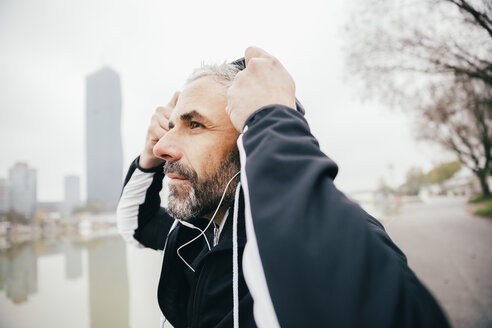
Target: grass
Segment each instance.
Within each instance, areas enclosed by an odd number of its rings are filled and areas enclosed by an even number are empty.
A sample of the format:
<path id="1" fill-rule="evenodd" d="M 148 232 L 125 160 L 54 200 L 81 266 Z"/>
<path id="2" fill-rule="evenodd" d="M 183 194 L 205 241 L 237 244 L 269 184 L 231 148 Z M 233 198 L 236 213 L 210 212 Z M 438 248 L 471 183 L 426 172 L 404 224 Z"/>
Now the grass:
<path id="1" fill-rule="evenodd" d="M 485 196 L 482 194 L 478 194 L 469 201 L 469 203 L 475 204 L 492 201 L 492 195 L 486 196 Z"/>
<path id="2" fill-rule="evenodd" d="M 471 205 L 471 209 L 474 215 L 488 217 L 492 217 L 492 195 L 486 196 L 482 194 L 478 194 L 471 199 L 470 198 L 469 203 L 474 205 Z"/>
<path id="3" fill-rule="evenodd" d="M 492 217 L 492 201 L 489 201 L 491 202 L 486 203 L 484 207 L 481 207 L 475 210 L 474 214 L 479 216 L 483 216 Z"/>

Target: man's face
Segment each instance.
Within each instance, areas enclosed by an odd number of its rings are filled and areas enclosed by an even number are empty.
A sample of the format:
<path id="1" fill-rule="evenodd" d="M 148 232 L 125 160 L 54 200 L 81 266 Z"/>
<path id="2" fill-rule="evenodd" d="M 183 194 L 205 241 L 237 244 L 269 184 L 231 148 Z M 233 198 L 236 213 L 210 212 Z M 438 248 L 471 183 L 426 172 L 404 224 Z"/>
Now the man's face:
<path id="1" fill-rule="evenodd" d="M 187 85 L 180 95 L 176 106 L 171 115 L 168 132 L 158 142 L 154 148 L 155 156 L 165 159 L 166 163 L 164 169 L 166 176 L 170 178 L 169 187 L 168 212 L 177 219 L 186 220 L 196 216 L 205 215 L 213 211 L 217 206 L 228 181 L 239 171 L 239 157 L 236 146 L 238 134 L 232 124 L 225 110 L 227 103 L 225 86 L 219 83 L 212 77 L 203 77 Z M 233 181 L 227 191 L 225 200 L 226 204 L 232 202 L 236 181 Z"/>

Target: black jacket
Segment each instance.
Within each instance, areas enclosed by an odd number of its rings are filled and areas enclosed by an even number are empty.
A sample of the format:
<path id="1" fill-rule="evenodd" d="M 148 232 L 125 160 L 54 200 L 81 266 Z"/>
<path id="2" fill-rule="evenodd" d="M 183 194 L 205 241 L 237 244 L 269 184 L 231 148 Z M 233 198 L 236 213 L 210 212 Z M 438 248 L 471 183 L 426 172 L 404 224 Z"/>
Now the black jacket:
<path id="1" fill-rule="evenodd" d="M 177 254 L 177 248 L 201 233 L 180 223 L 173 226 L 174 221 L 160 205 L 160 192 L 164 176 L 162 165 L 153 169 L 148 170 L 138 167 L 138 157 L 131 165 L 127 175 L 118 211 L 118 223 L 123 235 L 126 235 L 123 221 L 128 210 L 126 207 L 135 208 L 134 204 L 127 202 L 125 193 L 133 187 L 141 187 L 145 194 L 144 202 L 138 206 L 137 224 L 131 233 L 139 245 L 159 250 L 165 249 L 158 291 L 158 302 L 163 315 L 175 328 L 186 327 L 232 327 L 233 292 L 232 287 L 232 218 L 233 210 L 229 210 L 217 244 L 209 251 L 205 239 L 201 237 L 183 249 L 180 253 L 196 272 L 189 269 Z M 239 322 L 241 327 L 255 327 L 252 311 L 253 302 L 242 273 L 242 265 L 239 265 Z M 238 237 L 239 263 L 242 263 L 242 255 L 246 241 L 243 206 L 240 207 L 238 221 Z M 139 186 L 140 181 L 132 178 L 136 170 L 146 173 L 151 177 L 145 186 Z M 209 245 L 213 245 L 215 223 L 205 230 Z M 205 219 L 195 218 L 191 223 L 203 230 L 209 221 Z M 240 203 L 243 204 L 242 195 Z"/>
<path id="2" fill-rule="evenodd" d="M 337 190 L 333 183 L 337 170 L 336 164 L 320 151 L 317 141 L 311 134 L 307 122 L 298 112 L 280 105 L 271 105 L 260 109 L 248 119 L 238 143 L 241 159 L 241 196 L 234 206 L 238 208 L 237 232 L 239 265 L 239 325 L 243 327 L 269 327 L 449 327 L 448 321 L 437 303 L 408 266 L 405 256 L 391 240 L 380 223 Z M 174 327 L 232 327 L 232 223 L 230 211 L 217 246 L 209 252 L 202 237 L 186 254 L 197 270 L 193 276 L 186 272 L 184 263 L 176 255 L 177 248 L 198 233 L 174 221 L 160 205 L 159 192 L 162 186 L 162 166 L 149 171 L 138 169 L 134 161 L 127 176 L 118 209 L 118 224 L 122 234 L 128 242 L 165 251 L 158 294 L 159 304 L 163 313 Z M 203 226 L 206 222 L 197 219 L 195 224 Z"/>

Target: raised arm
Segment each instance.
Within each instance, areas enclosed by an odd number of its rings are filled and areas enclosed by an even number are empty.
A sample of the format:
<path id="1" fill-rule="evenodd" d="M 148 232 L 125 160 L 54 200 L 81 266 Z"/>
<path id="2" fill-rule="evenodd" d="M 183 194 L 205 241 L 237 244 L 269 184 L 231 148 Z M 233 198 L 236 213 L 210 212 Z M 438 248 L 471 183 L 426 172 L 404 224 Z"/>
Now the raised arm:
<path id="1" fill-rule="evenodd" d="M 146 247 L 163 250 L 164 245 L 167 234 L 174 220 L 160 205 L 160 198 L 159 193 L 162 188 L 162 181 L 164 177 L 163 168 L 163 164 L 150 169 L 144 169 L 138 165 L 139 157 L 132 162 L 127 174 L 117 210 L 117 223 L 118 229 L 123 238 L 129 243 L 138 247 Z"/>
<path id="2" fill-rule="evenodd" d="M 311 134 L 306 120 L 293 109 L 294 88 L 292 79 L 277 60 L 257 47 L 246 50 L 246 69 L 238 75 L 229 92 L 230 101 L 228 110 L 235 127 L 244 131 L 238 140 L 242 170 L 241 181 L 245 197 L 247 242 L 243 257 L 244 276 L 254 300 L 254 313 L 258 327 L 448 327 L 448 322 L 438 304 L 409 268 L 404 255 L 394 244 L 379 223 L 356 204 L 345 197 L 335 186 L 333 181 L 337 173 L 337 165 L 320 151 L 317 141 Z M 248 61 L 254 65 L 248 71 Z"/>
<path id="3" fill-rule="evenodd" d="M 153 155 L 153 149 L 158 140 L 169 130 L 168 123 L 169 117 L 176 104 L 179 95 L 177 91 L 167 106 L 163 107 L 158 107 L 152 117 L 147 133 L 144 149 L 139 157 L 132 162 L 126 177 L 117 210 L 117 225 L 120 233 L 127 242 L 139 247 L 149 247 L 155 249 L 163 249 L 167 234 L 174 220 L 160 205 L 160 198 L 159 193 L 162 188 L 162 181 L 164 177 L 163 166 L 165 161 Z"/>
<path id="4" fill-rule="evenodd" d="M 247 213 L 246 218 L 248 243 L 245 250 L 243 262 L 246 280 L 255 301 L 270 302 L 270 314 L 264 311 L 269 308 L 268 304 L 261 305 L 265 322 L 277 321 L 282 327 L 317 326 L 332 327 L 448 327 L 447 321 L 437 303 L 408 267 L 405 256 L 394 244 L 379 223 L 356 204 L 345 197 L 332 183 L 337 171 L 336 164 L 322 153 L 305 120 L 295 110 L 282 106 L 268 106 L 252 116 L 246 123 L 247 127 L 239 142 L 243 172 L 241 180 L 245 194 Z"/>

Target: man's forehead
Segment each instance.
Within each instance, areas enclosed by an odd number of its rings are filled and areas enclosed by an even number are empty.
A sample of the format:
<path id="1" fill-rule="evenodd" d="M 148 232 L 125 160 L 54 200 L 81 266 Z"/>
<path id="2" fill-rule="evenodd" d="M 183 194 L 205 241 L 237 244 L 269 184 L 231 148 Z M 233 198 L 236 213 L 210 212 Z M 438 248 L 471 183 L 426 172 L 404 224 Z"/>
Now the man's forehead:
<path id="1" fill-rule="evenodd" d="M 180 119 L 185 120 L 200 118 L 207 118 L 211 120 L 219 119 L 226 115 L 225 108 L 227 103 L 226 94 L 226 87 L 218 82 L 212 77 L 203 77 L 196 80 L 187 85 L 180 94 L 176 106 L 171 115 L 171 120 L 176 121 Z"/>

